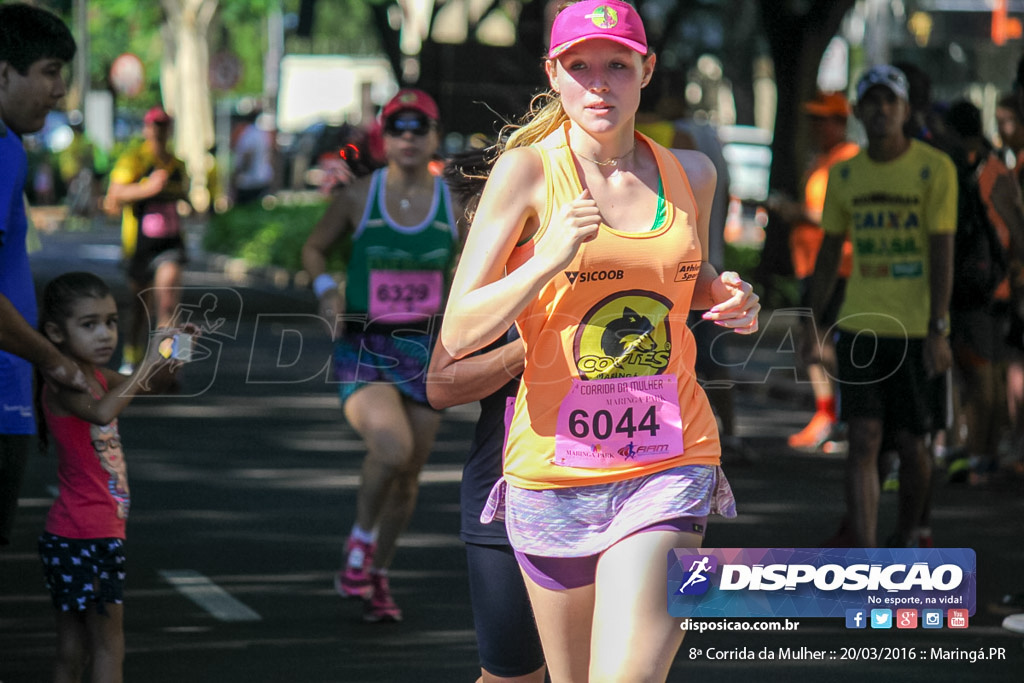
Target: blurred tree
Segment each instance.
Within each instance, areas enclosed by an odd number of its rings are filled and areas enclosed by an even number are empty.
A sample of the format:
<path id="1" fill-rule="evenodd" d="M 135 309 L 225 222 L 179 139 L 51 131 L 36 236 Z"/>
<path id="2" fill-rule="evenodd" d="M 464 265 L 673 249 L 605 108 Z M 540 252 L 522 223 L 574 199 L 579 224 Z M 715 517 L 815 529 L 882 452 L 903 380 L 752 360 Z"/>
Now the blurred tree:
<path id="1" fill-rule="evenodd" d="M 307 37 L 299 35 L 297 22 L 302 0 L 283 0 L 281 4 L 283 13 L 296 16 L 294 30 L 286 33 L 285 52 L 291 54 L 328 54 L 375 55 L 381 53 L 381 33 L 372 16 L 373 10 L 379 6 L 395 5 L 394 1 L 378 0 L 320 0 L 313 5 L 312 14 L 311 35 Z"/>
<path id="2" fill-rule="evenodd" d="M 218 7 L 218 0 L 160 0 L 166 17 L 160 32 L 165 46 L 161 56 L 161 89 L 165 108 L 175 119 L 175 151 L 185 162 L 191 178 L 190 199 L 197 210 L 204 212 L 209 208 L 210 196 L 207 187 L 209 156 L 207 152 L 214 144 L 213 110 L 209 77 L 209 53 L 208 32 Z"/>
<path id="3" fill-rule="evenodd" d="M 820 62 L 828 43 L 838 30 L 845 15 L 856 0 L 759 0 L 763 27 L 770 49 L 777 91 L 777 99 L 770 187 L 791 197 L 799 196 L 798 188 L 806 157 L 807 124 L 800 108 L 801 103 L 814 96 Z M 791 276 L 792 270 L 788 245 L 789 226 L 770 216 L 758 277 L 769 290 L 776 275 Z"/>
<path id="4" fill-rule="evenodd" d="M 513 118 L 525 110 L 530 96 L 545 86 L 541 63 L 552 4 L 551 0 L 322 0 L 311 4 L 310 37 L 301 37 L 293 30 L 286 33 L 286 53 L 386 54 L 400 80 L 426 88 L 437 94 L 450 130 L 494 132 L 495 120 Z M 799 184 L 802 156 L 796 153 L 803 123 L 798 104 L 812 95 L 819 62 L 826 46 L 855 0 L 634 0 L 648 23 L 651 45 L 659 53 L 659 68 L 677 87 L 686 83 L 686 72 L 703 53 L 718 56 L 736 103 L 736 120 L 741 123 L 753 123 L 753 63 L 767 51 L 773 61 L 778 96 L 771 186 L 792 193 Z M 93 83 L 105 83 L 112 59 L 124 51 L 135 52 L 147 67 L 148 89 L 132 103 L 140 112 L 159 100 L 160 59 L 166 54 L 182 56 L 180 51 L 232 51 L 242 63 L 241 80 L 228 95 L 255 94 L 262 92 L 268 9 L 275 5 L 297 20 L 303 0 L 163 0 L 159 3 L 140 3 L 135 0 L 107 0 L 89 3 Z M 417 60 L 401 52 L 403 20 L 414 6 L 429 10 Z M 443 11 L 450 24 L 455 7 L 463 8 L 464 40 L 435 40 L 435 24 Z M 196 77 L 185 87 L 197 89 L 191 96 L 202 110 L 209 100 L 208 81 L 198 63 L 207 57 L 196 52 L 196 59 L 188 58 Z M 483 29 L 496 21 L 513 26 L 516 38 L 508 44 L 494 44 Z M 152 39 L 163 26 L 165 42 Z M 205 132 L 194 139 L 205 143 Z"/>
<path id="5" fill-rule="evenodd" d="M 93 0 L 89 6 L 90 54 L 90 80 L 92 88 L 106 88 L 111 63 L 121 53 L 130 52 L 139 56 L 146 68 L 146 88 L 138 97 L 117 102 L 120 108 L 142 112 L 160 101 L 160 64 L 165 45 L 157 38 L 167 16 L 161 4 L 134 0 Z M 264 57 L 267 47 L 267 14 L 272 5 L 279 4 L 286 15 L 297 12 L 301 0 L 233 0 L 218 3 L 209 31 L 209 54 L 225 51 L 236 55 L 242 65 L 240 81 L 222 96 L 259 95 L 263 89 Z M 303 38 L 291 33 L 286 35 L 286 52 L 322 54 L 374 54 L 380 52 L 378 32 L 371 18 L 368 3 L 363 0 L 332 0 L 316 3 L 316 17 L 311 38 Z M 71 0 L 51 0 L 49 6 L 71 23 Z"/>
<path id="6" fill-rule="evenodd" d="M 163 46 L 157 38 L 159 27 L 163 20 L 163 11 L 158 3 L 140 3 L 135 0 L 106 0 L 102 3 L 91 2 L 88 8 L 90 44 L 90 88 L 110 89 L 109 76 L 111 66 L 115 58 L 122 53 L 129 52 L 139 57 L 145 67 L 146 84 L 140 95 L 129 103 L 118 100 L 118 106 L 128 105 L 141 111 L 159 102 L 159 64 Z"/>
<path id="7" fill-rule="evenodd" d="M 845 15 L 855 5 L 855 0 L 760 0 L 762 24 L 770 49 L 778 95 L 778 100 L 774 138 L 774 154 L 771 185 L 795 197 L 803 169 L 800 157 L 795 153 L 798 134 L 804 127 L 800 104 L 814 96 L 820 62 L 828 43 L 837 32 Z"/>
<path id="8" fill-rule="evenodd" d="M 146 85 L 141 94 L 131 99 L 120 98 L 114 92 L 117 111 L 133 111 L 138 115 L 160 102 L 176 117 L 176 148 L 187 162 L 197 185 L 194 200 L 200 208 L 206 204 L 204 187 L 206 151 L 213 143 L 212 97 L 208 78 L 210 54 L 225 50 L 237 56 L 242 67 L 239 82 L 226 96 L 259 95 L 263 90 L 264 57 L 267 47 L 267 14 L 275 4 L 287 13 L 299 10 L 300 0 L 235 0 L 225 3 L 214 0 L 162 0 L 158 3 L 140 3 L 135 0 L 107 0 L 89 3 L 90 86 L 110 89 L 108 80 L 111 62 L 124 51 L 136 54 L 146 67 Z M 311 39 L 289 38 L 289 47 L 296 52 L 372 53 L 378 48 L 367 5 L 359 0 L 336 0 L 316 5 L 317 17 Z M 53 8 L 69 20 L 70 2 L 58 2 Z"/>

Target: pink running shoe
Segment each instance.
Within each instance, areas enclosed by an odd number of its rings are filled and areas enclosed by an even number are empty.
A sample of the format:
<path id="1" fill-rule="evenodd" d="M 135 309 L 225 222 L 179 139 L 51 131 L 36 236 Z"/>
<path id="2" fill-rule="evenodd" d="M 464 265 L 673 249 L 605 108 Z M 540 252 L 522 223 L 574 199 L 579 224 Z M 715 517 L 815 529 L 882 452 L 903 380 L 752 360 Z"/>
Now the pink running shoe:
<path id="1" fill-rule="evenodd" d="M 346 542 L 345 549 L 346 556 L 345 567 L 337 572 L 335 578 L 335 589 L 343 598 L 360 598 L 366 600 L 370 599 L 374 591 L 369 571 L 375 550 L 375 544 L 363 542 L 355 539 L 350 536 Z"/>
<path id="2" fill-rule="evenodd" d="M 372 598 L 365 603 L 363 620 L 372 623 L 386 621 L 395 622 L 402 622 L 402 613 L 391 596 L 388 579 L 386 575 L 370 572 L 373 589 Z"/>

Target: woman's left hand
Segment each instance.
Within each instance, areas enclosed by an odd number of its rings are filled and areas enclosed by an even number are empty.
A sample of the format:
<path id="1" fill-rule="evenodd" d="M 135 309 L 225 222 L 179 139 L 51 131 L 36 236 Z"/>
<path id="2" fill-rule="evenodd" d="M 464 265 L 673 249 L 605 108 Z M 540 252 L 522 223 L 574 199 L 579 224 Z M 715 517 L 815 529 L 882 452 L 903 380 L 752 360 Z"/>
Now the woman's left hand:
<path id="1" fill-rule="evenodd" d="M 737 273 L 730 271 L 722 272 L 712 283 L 711 290 L 712 300 L 718 302 L 702 315 L 703 319 L 712 321 L 718 325 L 730 328 L 741 334 L 752 334 L 758 330 L 758 316 L 760 309 L 759 298 L 750 284 L 742 280 Z"/>

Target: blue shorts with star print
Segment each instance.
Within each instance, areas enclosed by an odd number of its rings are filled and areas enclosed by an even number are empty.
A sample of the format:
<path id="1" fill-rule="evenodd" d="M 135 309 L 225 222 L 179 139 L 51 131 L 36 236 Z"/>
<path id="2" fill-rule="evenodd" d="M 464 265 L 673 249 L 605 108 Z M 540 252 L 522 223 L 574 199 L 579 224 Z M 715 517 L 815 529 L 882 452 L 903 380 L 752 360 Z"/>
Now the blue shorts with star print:
<path id="1" fill-rule="evenodd" d="M 55 607 L 60 611 L 69 612 L 84 611 L 94 604 L 102 614 L 105 604 L 122 604 L 126 571 L 126 559 L 123 538 L 73 539 L 45 533 L 38 538 L 39 555 L 43 565 L 45 581 Z"/>

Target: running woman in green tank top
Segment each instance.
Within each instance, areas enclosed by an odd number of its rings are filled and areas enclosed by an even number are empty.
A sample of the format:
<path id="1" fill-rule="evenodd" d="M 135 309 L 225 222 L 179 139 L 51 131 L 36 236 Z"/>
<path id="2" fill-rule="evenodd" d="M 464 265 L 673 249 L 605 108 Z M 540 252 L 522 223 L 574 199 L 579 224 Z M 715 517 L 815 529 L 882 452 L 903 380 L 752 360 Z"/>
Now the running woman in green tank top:
<path id="1" fill-rule="evenodd" d="M 400 621 L 403 615 L 391 596 L 387 576 L 399 535 L 411 518 L 417 494 L 419 474 L 431 450 L 441 416 L 426 401 L 425 376 L 447 294 L 450 271 L 461 240 L 455 217 L 464 215 L 461 207 L 454 204 L 443 182 L 432 174 L 429 165 L 439 147 L 438 108 L 433 99 L 422 90 L 401 90 L 384 107 L 381 114 L 387 167 L 353 182 L 339 192 L 313 230 L 302 250 L 303 266 L 314 279 L 314 290 L 320 302 L 320 313 L 334 324 L 334 369 L 345 417 L 365 442 L 367 453 L 363 464 L 354 525 L 344 547 L 344 563 L 335 578 L 335 589 L 343 596 L 364 599 L 364 618 L 368 621 Z M 344 297 L 326 270 L 326 253 L 348 235 L 354 240 L 347 271 Z"/>
<path id="2" fill-rule="evenodd" d="M 436 315 L 442 312 L 458 236 L 452 215 L 451 200 L 446 186 L 439 177 L 434 179 L 434 187 L 425 219 L 412 226 L 401 225 L 388 213 L 385 189 L 388 183 L 388 168 L 383 168 L 373 174 L 363 217 L 353 235 L 353 248 L 346 279 L 345 296 L 346 319 L 352 321 L 354 314 L 366 314 L 366 328 L 384 331 L 398 324 L 407 330 L 410 325 L 427 332 Z M 404 211 L 401 198 L 398 210 Z"/>

